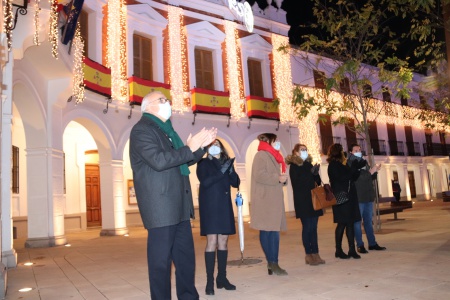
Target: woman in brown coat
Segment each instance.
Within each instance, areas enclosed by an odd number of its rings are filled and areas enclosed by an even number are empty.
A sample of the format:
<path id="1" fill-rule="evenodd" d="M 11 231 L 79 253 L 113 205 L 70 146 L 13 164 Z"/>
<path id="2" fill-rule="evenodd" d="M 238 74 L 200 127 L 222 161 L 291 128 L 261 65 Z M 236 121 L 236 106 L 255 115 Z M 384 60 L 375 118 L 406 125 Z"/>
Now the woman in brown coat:
<path id="1" fill-rule="evenodd" d="M 280 236 L 280 230 L 286 231 L 286 224 L 283 191 L 283 187 L 287 182 L 286 167 L 283 156 L 279 153 L 280 145 L 276 135 L 271 133 L 265 133 L 258 136 L 260 143 L 258 147 L 258 151 L 254 158 L 253 162 L 251 180 L 251 227 L 260 231 L 260 242 L 266 257 L 268 264 L 268 274 L 287 275 L 286 271 L 279 267 L 278 262 L 278 256 Z"/>

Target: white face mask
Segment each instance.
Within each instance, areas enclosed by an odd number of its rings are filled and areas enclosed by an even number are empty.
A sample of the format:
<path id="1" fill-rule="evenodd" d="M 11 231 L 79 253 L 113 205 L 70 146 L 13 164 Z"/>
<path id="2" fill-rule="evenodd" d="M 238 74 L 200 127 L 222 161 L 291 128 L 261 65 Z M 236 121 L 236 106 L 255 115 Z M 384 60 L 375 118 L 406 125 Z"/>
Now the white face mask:
<path id="1" fill-rule="evenodd" d="M 167 120 L 171 117 L 172 111 L 171 106 L 169 102 L 168 102 L 161 104 L 160 102 L 159 106 L 159 110 L 158 115 Z"/>
<path id="2" fill-rule="evenodd" d="M 300 157 L 304 160 L 306 160 L 308 156 L 308 152 L 306 151 L 300 151 Z"/>
<path id="3" fill-rule="evenodd" d="M 360 152 L 355 152 L 357 153 L 353 153 L 353 155 L 359 158 L 362 158 L 362 153 Z"/>
<path id="4" fill-rule="evenodd" d="M 273 148 L 278 151 L 280 150 L 281 145 L 279 141 L 277 141 L 273 143 Z"/>
<path id="5" fill-rule="evenodd" d="M 220 154 L 221 152 L 221 148 L 218 146 L 214 145 L 210 147 L 209 146 L 208 152 L 210 155 L 215 156 Z"/>

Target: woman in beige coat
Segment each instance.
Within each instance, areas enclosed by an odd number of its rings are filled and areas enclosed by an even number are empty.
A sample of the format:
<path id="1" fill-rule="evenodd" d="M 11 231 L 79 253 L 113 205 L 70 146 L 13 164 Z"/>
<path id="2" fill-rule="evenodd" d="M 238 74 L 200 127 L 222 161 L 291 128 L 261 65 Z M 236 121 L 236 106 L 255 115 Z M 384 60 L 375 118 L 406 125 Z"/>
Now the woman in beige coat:
<path id="1" fill-rule="evenodd" d="M 260 230 L 260 242 L 266 257 L 268 264 L 268 274 L 287 275 L 286 271 L 279 267 L 278 262 L 278 256 L 280 236 L 280 230 L 286 231 L 286 224 L 283 191 L 283 187 L 287 182 L 286 167 L 283 156 L 279 153 L 280 145 L 276 135 L 271 133 L 265 133 L 258 136 L 260 143 L 258 147 L 258 151 L 254 158 L 253 162 L 251 180 L 251 228 Z"/>

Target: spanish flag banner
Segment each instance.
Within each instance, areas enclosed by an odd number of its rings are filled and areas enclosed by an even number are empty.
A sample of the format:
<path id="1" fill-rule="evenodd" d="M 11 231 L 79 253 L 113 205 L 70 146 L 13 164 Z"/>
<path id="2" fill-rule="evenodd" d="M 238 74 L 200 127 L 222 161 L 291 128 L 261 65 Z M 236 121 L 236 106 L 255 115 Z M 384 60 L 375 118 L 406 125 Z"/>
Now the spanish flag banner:
<path id="1" fill-rule="evenodd" d="M 230 115 L 230 108 L 229 93 L 204 89 L 200 88 L 194 88 L 191 90 L 192 100 L 192 106 L 193 112 L 209 113 L 218 114 L 223 114 Z"/>
<path id="2" fill-rule="evenodd" d="M 111 70 L 100 64 L 89 59 L 89 58 L 85 57 L 83 62 L 84 80 L 85 87 L 90 90 L 103 95 L 107 96 L 111 96 Z"/>
<path id="3" fill-rule="evenodd" d="M 271 99 L 250 95 L 246 97 L 247 109 L 247 114 L 250 118 L 254 117 L 259 118 L 274 119 L 279 120 L 279 114 L 278 107 L 272 102 L 275 100 Z"/>
<path id="4" fill-rule="evenodd" d="M 170 99 L 170 85 L 168 84 L 151 81 L 147 80 L 134 76 L 133 76 L 128 79 L 129 87 L 129 98 L 130 104 L 136 104 L 140 105 L 144 96 L 151 92 L 155 91 L 159 91 L 163 93 L 165 97 Z"/>

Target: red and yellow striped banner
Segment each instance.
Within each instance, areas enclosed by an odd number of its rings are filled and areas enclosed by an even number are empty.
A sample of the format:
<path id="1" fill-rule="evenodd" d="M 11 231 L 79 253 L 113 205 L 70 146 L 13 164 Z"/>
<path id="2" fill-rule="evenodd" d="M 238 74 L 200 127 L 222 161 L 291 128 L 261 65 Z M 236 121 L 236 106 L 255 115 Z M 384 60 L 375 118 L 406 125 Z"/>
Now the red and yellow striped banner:
<path id="1" fill-rule="evenodd" d="M 168 84 L 151 81 L 147 80 L 137 77 L 133 76 L 128 79 L 129 85 L 129 99 L 130 103 L 135 104 L 141 104 L 143 97 L 149 93 L 155 91 L 159 91 L 163 93 L 166 98 L 170 99 L 170 85 Z"/>
<path id="2" fill-rule="evenodd" d="M 100 64 L 89 59 L 89 58 L 85 57 L 83 62 L 84 82 L 86 88 L 90 90 L 106 96 L 111 96 L 111 70 Z"/>
<path id="3" fill-rule="evenodd" d="M 191 89 L 192 101 L 192 108 L 194 112 L 212 113 L 219 114 L 230 114 L 230 108 L 229 93 L 198 88 Z"/>
<path id="4" fill-rule="evenodd" d="M 279 120 L 279 111 L 277 106 L 273 103 L 274 99 L 272 99 L 250 95 L 246 97 L 247 109 L 247 113 L 248 117 L 255 117 L 260 118 L 275 119 Z"/>

